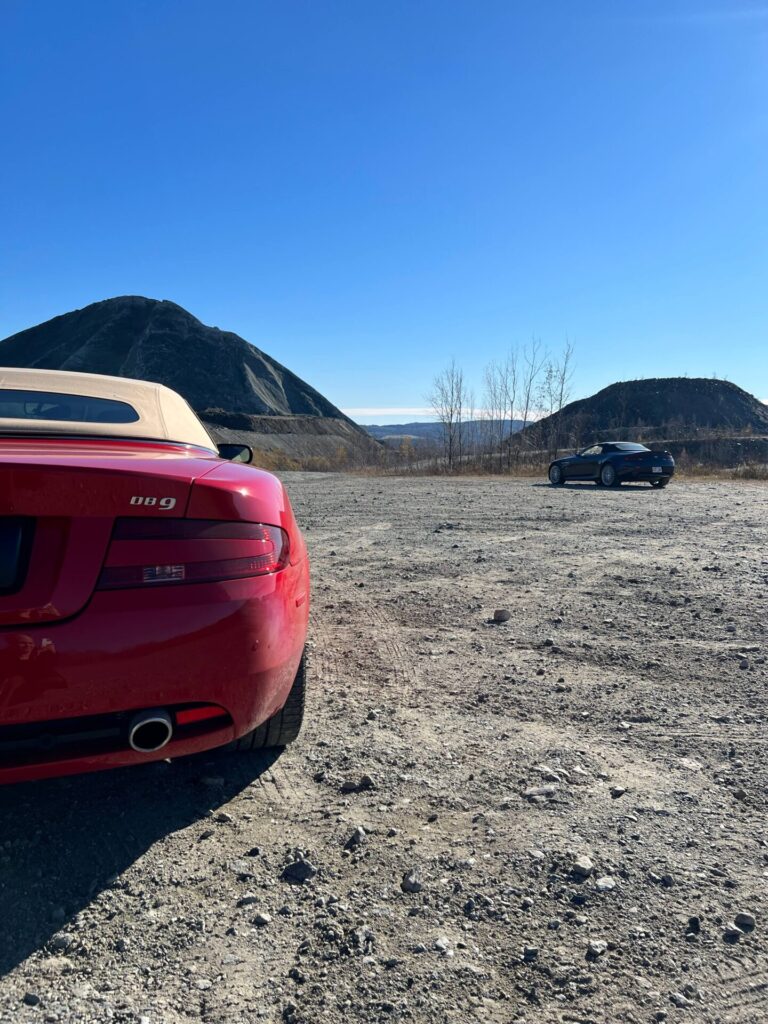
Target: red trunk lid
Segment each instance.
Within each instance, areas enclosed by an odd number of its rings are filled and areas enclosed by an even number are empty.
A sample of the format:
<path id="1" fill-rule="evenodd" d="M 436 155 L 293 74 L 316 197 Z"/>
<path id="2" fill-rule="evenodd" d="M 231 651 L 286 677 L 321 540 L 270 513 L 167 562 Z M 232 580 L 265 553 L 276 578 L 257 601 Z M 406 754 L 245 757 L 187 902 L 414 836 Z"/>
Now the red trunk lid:
<path id="1" fill-rule="evenodd" d="M 122 516 L 184 516 L 193 482 L 219 464 L 218 458 L 202 449 L 176 445 L 145 442 L 49 439 L 5 439 L 0 439 L 0 563 L 0 626 L 30 624 L 67 618 L 79 612 L 91 596 L 104 561 L 115 517 Z"/>

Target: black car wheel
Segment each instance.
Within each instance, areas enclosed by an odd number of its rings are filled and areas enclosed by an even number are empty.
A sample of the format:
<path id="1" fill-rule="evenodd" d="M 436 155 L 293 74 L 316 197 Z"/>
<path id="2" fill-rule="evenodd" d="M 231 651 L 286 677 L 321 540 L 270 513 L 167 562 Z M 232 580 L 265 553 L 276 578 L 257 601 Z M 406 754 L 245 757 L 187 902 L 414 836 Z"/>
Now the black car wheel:
<path id="1" fill-rule="evenodd" d="M 658 489 L 664 488 L 668 485 L 669 481 L 668 479 L 660 479 L 651 481 L 651 487 Z"/>
<path id="2" fill-rule="evenodd" d="M 558 465 L 550 466 L 548 475 L 550 483 L 555 486 L 560 486 L 565 483 L 562 468 Z"/>
<path id="3" fill-rule="evenodd" d="M 286 746 L 298 737 L 303 720 L 306 684 L 306 654 L 301 659 L 297 673 L 285 704 L 275 715 L 247 734 L 230 744 L 225 749 L 237 751 L 247 751 Z"/>
<path id="4" fill-rule="evenodd" d="M 617 486 L 619 482 L 615 468 L 609 463 L 605 463 L 600 470 L 600 482 L 603 486 L 610 487 Z"/>

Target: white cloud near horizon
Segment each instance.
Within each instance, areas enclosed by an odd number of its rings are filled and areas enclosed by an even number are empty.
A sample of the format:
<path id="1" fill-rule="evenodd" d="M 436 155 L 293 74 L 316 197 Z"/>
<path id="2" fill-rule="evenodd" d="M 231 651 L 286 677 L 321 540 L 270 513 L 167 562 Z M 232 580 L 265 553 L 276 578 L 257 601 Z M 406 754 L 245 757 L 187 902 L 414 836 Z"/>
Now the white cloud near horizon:
<path id="1" fill-rule="evenodd" d="M 420 416 L 434 416 L 434 410 L 429 407 L 358 407 L 354 408 L 345 408 L 341 410 L 348 416 L 354 418 L 358 416 Z"/>

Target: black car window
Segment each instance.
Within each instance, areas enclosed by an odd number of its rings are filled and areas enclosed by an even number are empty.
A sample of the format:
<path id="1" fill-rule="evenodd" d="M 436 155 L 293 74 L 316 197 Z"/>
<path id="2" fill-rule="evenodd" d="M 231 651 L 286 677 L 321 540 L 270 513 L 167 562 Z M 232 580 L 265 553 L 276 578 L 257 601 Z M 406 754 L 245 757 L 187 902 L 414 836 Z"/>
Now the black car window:
<path id="1" fill-rule="evenodd" d="M 649 451 L 650 449 L 643 445 L 638 443 L 620 442 L 615 444 L 615 449 L 619 451 L 638 452 Z"/>
<path id="2" fill-rule="evenodd" d="M 592 456 L 601 454 L 603 449 L 603 445 L 594 445 L 579 453 L 583 456 Z"/>
<path id="3" fill-rule="evenodd" d="M 71 421 L 90 423 L 132 423 L 139 421 L 139 416 L 135 409 L 127 403 L 118 400 L 70 394 L 10 389 L 0 389 L 0 418 L 59 421 Z"/>

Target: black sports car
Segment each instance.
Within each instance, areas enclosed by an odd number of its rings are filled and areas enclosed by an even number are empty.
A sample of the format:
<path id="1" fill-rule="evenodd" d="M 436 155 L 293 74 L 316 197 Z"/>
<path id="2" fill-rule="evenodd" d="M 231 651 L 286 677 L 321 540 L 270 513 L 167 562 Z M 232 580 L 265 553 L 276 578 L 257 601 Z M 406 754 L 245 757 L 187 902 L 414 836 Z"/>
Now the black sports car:
<path id="1" fill-rule="evenodd" d="M 646 481 L 656 488 L 662 488 L 666 486 L 674 472 L 674 459 L 668 451 L 652 450 L 641 444 L 629 442 L 602 442 L 591 446 L 571 456 L 560 458 L 550 464 L 548 474 L 550 482 L 557 487 L 571 480 L 588 480 L 607 487 L 617 486 L 626 481 Z"/>

